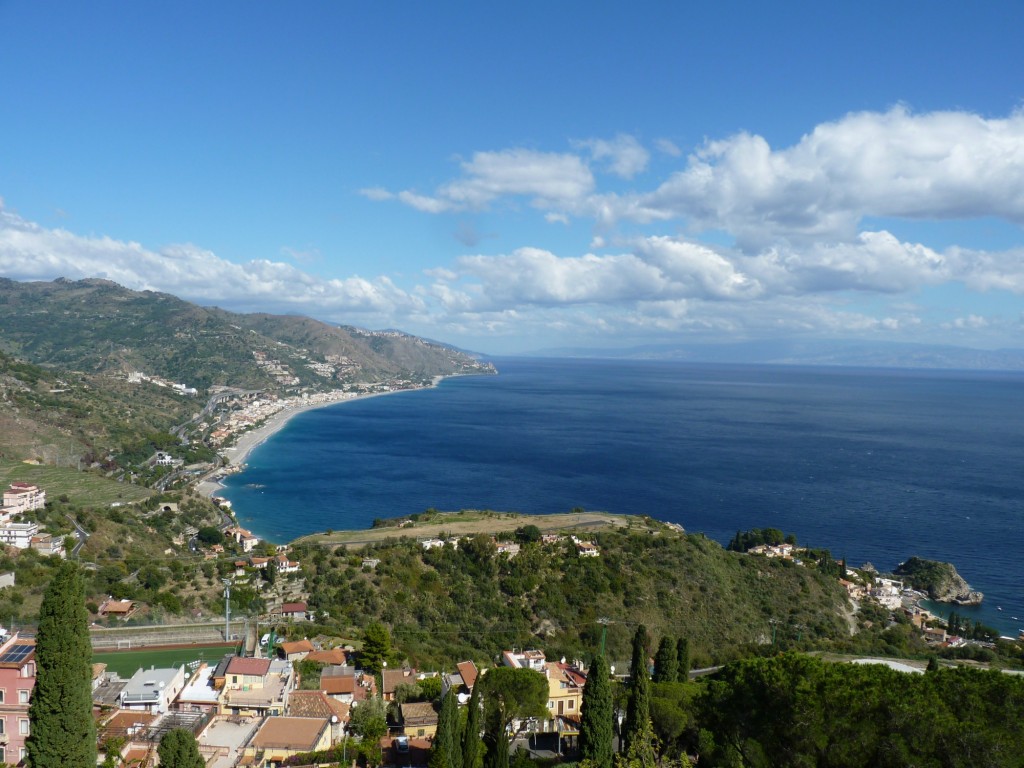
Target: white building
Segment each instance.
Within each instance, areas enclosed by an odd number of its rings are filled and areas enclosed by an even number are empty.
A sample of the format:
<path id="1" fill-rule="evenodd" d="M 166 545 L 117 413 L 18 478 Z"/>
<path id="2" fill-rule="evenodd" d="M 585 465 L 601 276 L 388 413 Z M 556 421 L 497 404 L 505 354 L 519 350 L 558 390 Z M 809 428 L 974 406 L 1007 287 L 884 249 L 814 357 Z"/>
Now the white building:
<path id="1" fill-rule="evenodd" d="M 9 488 L 3 493 L 3 506 L 13 514 L 43 508 L 45 504 L 45 491 L 32 484 L 20 482 L 10 483 Z"/>
<path id="2" fill-rule="evenodd" d="M 38 523 L 32 522 L 8 522 L 0 525 L 0 544 L 7 546 L 11 546 L 21 549 L 27 549 L 31 546 L 32 538 L 37 535 L 39 531 L 39 527 Z"/>
<path id="3" fill-rule="evenodd" d="M 184 666 L 177 668 L 151 669 L 147 670 L 139 669 L 128 682 L 120 695 L 120 705 L 122 709 L 140 710 L 155 714 L 161 714 L 169 711 L 171 705 L 185 686 Z"/>

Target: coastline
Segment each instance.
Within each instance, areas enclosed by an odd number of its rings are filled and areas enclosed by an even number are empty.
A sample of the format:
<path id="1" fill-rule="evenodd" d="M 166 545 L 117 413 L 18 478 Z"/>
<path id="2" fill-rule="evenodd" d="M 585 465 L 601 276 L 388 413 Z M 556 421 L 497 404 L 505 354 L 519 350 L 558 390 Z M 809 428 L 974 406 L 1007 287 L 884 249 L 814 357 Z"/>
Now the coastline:
<path id="1" fill-rule="evenodd" d="M 217 470 L 210 476 L 204 478 L 196 484 L 195 489 L 201 496 L 214 497 L 223 487 L 222 478 L 227 474 L 242 471 L 249 455 L 267 440 L 286 426 L 289 421 L 297 415 L 305 412 L 360 400 L 405 392 L 436 388 L 442 380 L 450 376 L 439 375 L 434 377 L 428 386 L 377 392 L 370 392 L 308 402 L 296 402 L 288 404 L 270 416 L 260 425 L 241 434 L 233 445 L 222 449 L 220 453 L 226 460 L 224 466 Z"/>

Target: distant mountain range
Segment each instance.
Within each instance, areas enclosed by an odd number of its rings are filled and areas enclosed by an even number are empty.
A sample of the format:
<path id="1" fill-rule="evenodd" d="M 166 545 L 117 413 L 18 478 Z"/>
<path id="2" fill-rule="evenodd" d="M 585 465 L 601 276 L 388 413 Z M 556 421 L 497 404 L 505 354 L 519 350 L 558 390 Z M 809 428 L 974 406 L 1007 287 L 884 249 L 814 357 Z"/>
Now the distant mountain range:
<path id="1" fill-rule="evenodd" d="M 568 347 L 536 351 L 533 355 L 544 357 L 578 357 L 643 360 L 667 360 L 714 363 L 743 363 L 788 365 L 947 369 L 956 370 L 992 370 L 1013 371 L 1024 370 L 1024 349 L 982 350 L 955 346 L 889 342 L 867 342 L 859 340 L 776 340 L 712 344 L 667 344 L 608 349 Z"/>
<path id="2" fill-rule="evenodd" d="M 64 457 L 84 458 L 87 463 L 130 454 L 154 443 L 152 437 L 193 419 L 217 388 L 287 397 L 378 382 L 401 387 L 427 384 L 434 376 L 465 373 L 492 373 L 494 368 L 457 349 L 398 331 L 374 331 L 332 325 L 306 317 L 235 313 L 195 305 L 165 293 L 130 290 L 107 280 L 20 282 L 0 278 L 0 459 L 40 458 L 52 464 Z"/>
<path id="3" fill-rule="evenodd" d="M 322 388 L 338 382 L 378 380 L 395 376 L 429 377 L 477 370 L 481 366 L 469 354 L 398 331 L 373 331 L 333 325 L 307 317 L 233 313 L 216 308 L 198 306 L 166 293 L 134 291 L 103 279 L 23 283 L 0 278 L 0 351 L 33 364 L 91 373 L 124 374 L 137 371 L 186 384 L 201 391 L 216 385 L 259 389 L 295 386 Z"/>

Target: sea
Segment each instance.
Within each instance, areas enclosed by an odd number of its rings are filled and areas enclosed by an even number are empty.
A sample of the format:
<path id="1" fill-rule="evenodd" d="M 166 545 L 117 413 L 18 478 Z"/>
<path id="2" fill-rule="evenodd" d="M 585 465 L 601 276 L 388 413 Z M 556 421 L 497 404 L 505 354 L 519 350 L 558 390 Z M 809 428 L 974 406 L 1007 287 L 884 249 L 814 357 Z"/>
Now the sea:
<path id="1" fill-rule="evenodd" d="M 228 478 L 225 490 L 242 524 L 268 540 L 284 542 L 315 531 L 368 528 L 375 518 L 399 517 L 426 510 L 484 509 L 537 514 L 564 512 L 575 508 L 651 516 L 726 543 L 739 530 L 770 526 L 795 535 L 801 545 L 827 548 L 854 567 L 869 562 L 884 572 L 913 555 L 952 562 L 972 587 L 986 593 L 983 605 L 956 610 L 1015 637 L 1024 620 L 1024 373 L 711 364 L 583 359 L 496 358 L 497 376 L 449 377 L 433 388 L 353 401 L 300 414 L 249 455 L 247 470 Z"/>

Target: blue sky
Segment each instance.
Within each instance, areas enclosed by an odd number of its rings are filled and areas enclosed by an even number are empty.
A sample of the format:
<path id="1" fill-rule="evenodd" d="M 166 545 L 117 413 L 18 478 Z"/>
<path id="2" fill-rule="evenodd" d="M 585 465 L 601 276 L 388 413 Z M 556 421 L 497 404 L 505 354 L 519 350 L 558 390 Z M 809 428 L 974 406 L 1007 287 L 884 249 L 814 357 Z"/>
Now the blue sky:
<path id="1" fill-rule="evenodd" d="M 560 346 L 590 347 L 786 338 L 845 338 L 1020 347 L 1024 305 L 1024 57 L 1019 39 L 1024 7 L 1017 3 L 856 3 L 517 3 L 495 8 L 475 3 L 31 3 L 0 0 L 0 274 L 20 280 L 97 276 L 239 311 L 297 312 L 372 328 L 395 327 L 493 354 Z"/>

